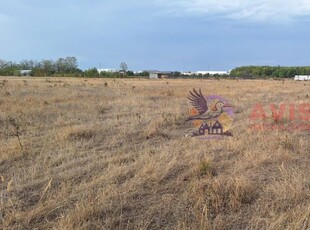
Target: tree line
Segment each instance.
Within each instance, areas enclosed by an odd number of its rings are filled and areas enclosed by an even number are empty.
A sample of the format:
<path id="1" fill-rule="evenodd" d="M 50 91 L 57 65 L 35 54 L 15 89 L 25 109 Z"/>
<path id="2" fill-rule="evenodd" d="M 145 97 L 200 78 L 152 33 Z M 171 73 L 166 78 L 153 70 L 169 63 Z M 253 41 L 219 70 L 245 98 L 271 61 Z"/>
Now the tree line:
<path id="1" fill-rule="evenodd" d="M 138 77 L 148 76 L 148 72 L 135 73 L 129 70 L 127 65 L 124 61 L 120 65 L 120 70 L 113 72 L 99 72 L 97 68 L 91 68 L 84 71 L 78 68 L 78 63 L 76 57 L 67 57 L 65 58 L 59 58 L 56 60 L 52 60 L 44 59 L 40 61 L 28 60 L 24 60 L 19 62 L 19 63 L 11 61 L 1 60 L 0 58 L 0 76 L 16 76 L 27 75 L 40 77 L 40 76 L 71 77 L 109 77 L 113 78 L 118 77 L 129 77 L 140 76 Z"/>
<path id="2" fill-rule="evenodd" d="M 295 76 L 296 75 L 310 75 L 310 66 L 300 66 L 292 67 L 272 66 L 244 66 L 242 67 L 238 67 L 234 69 L 230 72 L 230 77 L 249 78 L 291 78 Z"/>
<path id="3" fill-rule="evenodd" d="M 23 60 L 18 63 L 4 60 L 0 60 L 0 75 L 5 76 L 17 76 L 22 74 L 20 70 L 27 70 L 31 71 L 26 73 L 32 76 L 67 76 L 65 75 L 73 76 L 77 76 L 81 75 L 83 71 L 78 68 L 77 59 L 74 57 L 67 57 L 65 58 L 59 58 L 56 60 L 48 60 L 44 59 L 40 61 L 28 60 Z"/>

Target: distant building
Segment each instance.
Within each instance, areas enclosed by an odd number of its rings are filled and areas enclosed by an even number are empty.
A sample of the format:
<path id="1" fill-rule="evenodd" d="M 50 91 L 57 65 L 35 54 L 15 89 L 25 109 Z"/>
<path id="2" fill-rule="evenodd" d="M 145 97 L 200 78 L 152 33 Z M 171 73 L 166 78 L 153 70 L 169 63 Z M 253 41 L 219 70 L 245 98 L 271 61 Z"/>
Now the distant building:
<path id="1" fill-rule="evenodd" d="M 149 77 L 150 79 L 154 79 L 167 78 L 171 76 L 171 72 L 167 71 L 159 71 L 156 70 L 152 71 L 146 71 L 149 72 Z"/>
<path id="2" fill-rule="evenodd" d="M 102 72 L 111 72 L 109 73 L 119 72 L 117 70 L 113 69 L 97 69 L 98 73 L 100 74 Z"/>
<path id="3" fill-rule="evenodd" d="M 20 75 L 23 76 L 30 76 L 32 70 L 20 70 Z"/>
<path id="4" fill-rule="evenodd" d="M 190 76 L 196 74 L 195 72 L 187 71 L 182 71 L 181 74 L 183 75 Z"/>
<path id="5" fill-rule="evenodd" d="M 198 74 L 207 75 L 205 74 L 213 75 L 217 74 L 218 75 L 225 75 L 230 73 L 227 71 L 197 71 L 196 74 Z"/>
<path id="6" fill-rule="evenodd" d="M 294 80 L 298 80 L 302 81 L 306 80 L 310 80 L 310 75 L 295 75 Z"/>

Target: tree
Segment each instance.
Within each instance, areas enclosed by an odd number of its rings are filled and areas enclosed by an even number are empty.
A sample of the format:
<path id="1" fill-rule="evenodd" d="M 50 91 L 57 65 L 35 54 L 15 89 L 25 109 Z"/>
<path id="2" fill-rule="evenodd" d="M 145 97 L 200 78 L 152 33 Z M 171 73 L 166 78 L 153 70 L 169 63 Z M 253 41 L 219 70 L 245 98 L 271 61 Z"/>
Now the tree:
<path id="1" fill-rule="evenodd" d="M 66 64 L 67 70 L 68 72 L 73 73 L 75 72 L 78 66 L 77 61 L 78 60 L 74 57 L 66 57 L 65 62 L 66 60 Z"/>
<path id="2" fill-rule="evenodd" d="M 64 58 L 60 58 L 56 61 L 55 65 L 58 73 L 63 73 L 61 74 L 68 73 L 66 74 L 70 73 L 71 74 L 76 72 L 78 64 L 77 63 L 77 59 L 74 57 L 68 57 Z"/>
<path id="3" fill-rule="evenodd" d="M 40 67 L 43 71 L 45 76 L 50 76 L 56 72 L 56 68 L 53 60 L 42 60 L 40 63 Z"/>
<path id="4" fill-rule="evenodd" d="M 149 76 L 149 73 L 147 71 L 143 71 L 134 75 L 139 76 L 143 76 L 141 77 Z"/>
<path id="5" fill-rule="evenodd" d="M 181 72 L 177 71 L 174 71 L 172 74 L 173 77 L 180 77 L 181 76 Z"/>
<path id="6" fill-rule="evenodd" d="M 132 71 L 127 71 L 127 75 L 130 76 L 134 76 L 134 72 Z"/>
<path id="7" fill-rule="evenodd" d="M 120 71 L 124 73 L 126 73 L 128 69 L 128 65 L 124 62 L 121 62 L 120 67 Z"/>
<path id="8" fill-rule="evenodd" d="M 91 68 L 89 69 L 84 71 L 84 76 L 87 77 L 98 77 L 99 75 L 97 68 Z"/>
<path id="9" fill-rule="evenodd" d="M 16 75 L 17 72 L 18 74 L 18 68 L 19 70 L 18 64 L 17 64 L 14 62 L 10 61 L 0 60 L 0 75 L 5 76 L 11 76 Z"/>
<path id="10" fill-rule="evenodd" d="M 23 70 L 30 70 L 37 66 L 39 64 L 35 61 L 31 60 L 22 60 L 19 64 L 20 69 Z"/>

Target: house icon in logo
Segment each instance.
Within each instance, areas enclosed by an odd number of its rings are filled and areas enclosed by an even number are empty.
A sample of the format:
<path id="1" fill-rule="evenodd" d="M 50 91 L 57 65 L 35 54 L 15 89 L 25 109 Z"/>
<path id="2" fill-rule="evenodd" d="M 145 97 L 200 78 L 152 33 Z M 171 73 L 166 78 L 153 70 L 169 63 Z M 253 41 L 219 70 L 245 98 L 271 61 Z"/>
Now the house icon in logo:
<path id="1" fill-rule="evenodd" d="M 208 135 L 219 135 L 223 134 L 223 126 L 218 122 L 220 121 L 216 121 L 212 126 L 212 123 L 205 123 L 200 126 L 199 131 L 199 135 L 205 135 L 207 129 L 207 131 Z"/>

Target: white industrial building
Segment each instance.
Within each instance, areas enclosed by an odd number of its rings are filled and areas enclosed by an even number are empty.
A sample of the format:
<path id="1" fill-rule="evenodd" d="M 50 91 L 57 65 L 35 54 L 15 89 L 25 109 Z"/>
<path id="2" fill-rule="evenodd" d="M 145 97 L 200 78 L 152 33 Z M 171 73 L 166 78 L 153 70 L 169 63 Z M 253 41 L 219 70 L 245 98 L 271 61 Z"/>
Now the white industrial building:
<path id="1" fill-rule="evenodd" d="M 214 74 L 221 75 L 228 75 L 229 73 L 229 71 L 199 71 L 195 72 L 189 71 L 182 71 L 181 74 L 184 75 L 190 76 L 195 75 L 200 75 L 198 74 L 204 75 L 208 75 L 206 74 L 212 75 L 216 75 Z"/>
<path id="2" fill-rule="evenodd" d="M 198 74 L 207 75 L 205 74 L 213 75 L 217 74 L 218 75 L 226 75 L 230 73 L 226 71 L 197 71 L 196 74 Z"/>
<path id="3" fill-rule="evenodd" d="M 98 73 L 104 72 L 108 72 L 113 73 L 118 71 L 114 69 L 97 69 Z"/>
<path id="4" fill-rule="evenodd" d="M 32 71 L 33 70 L 20 70 L 20 75 L 23 76 L 30 76 L 30 75 Z"/>
<path id="5" fill-rule="evenodd" d="M 310 75 L 295 75 L 294 80 L 298 80 L 302 81 L 306 80 L 310 80 Z"/>
<path id="6" fill-rule="evenodd" d="M 183 75 L 190 76 L 196 74 L 196 72 L 186 71 L 182 71 L 181 74 Z"/>

